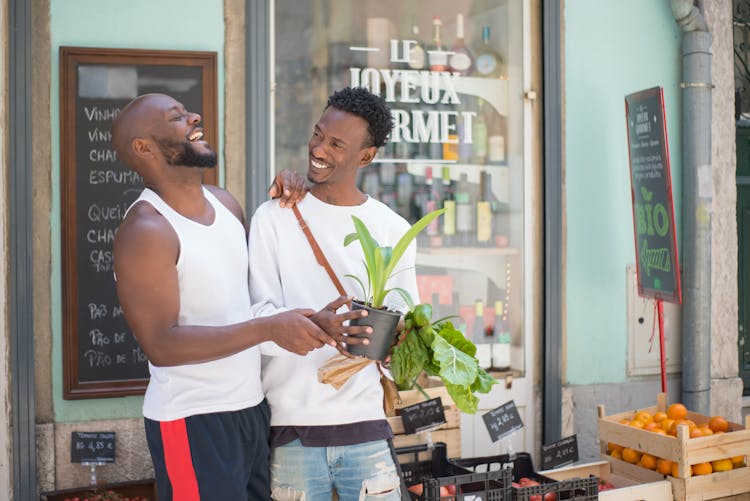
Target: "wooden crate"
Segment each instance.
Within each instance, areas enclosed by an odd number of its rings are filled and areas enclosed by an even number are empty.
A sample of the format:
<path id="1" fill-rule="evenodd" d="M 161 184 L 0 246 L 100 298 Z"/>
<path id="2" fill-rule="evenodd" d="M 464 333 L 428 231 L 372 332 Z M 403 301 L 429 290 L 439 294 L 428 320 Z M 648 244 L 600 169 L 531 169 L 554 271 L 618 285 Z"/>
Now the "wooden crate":
<path id="1" fill-rule="evenodd" d="M 730 471 L 713 473 L 709 475 L 689 476 L 689 466 L 696 464 L 737 456 L 745 456 L 745 465 L 750 454 L 750 417 L 746 418 L 745 427 L 736 423 L 730 423 L 730 432 L 723 434 L 689 439 L 689 429 L 687 425 L 679 425 L 677 437 L 662 435 L 619 423 L 623 419 L 632 419 L 635 411 L 631 411 L 605 416 L 604 407 L 599 405 L 598 431 L 602 455 L 612 466 L 613 471 L 622 472 L 651 471 L 608 456 L 606 448 L 608 442 L 631 448 L 676 462 L 678 466 L 678 478 L 665 476 L 671 482 L 674 499 L 678 501 L 713 499 L 750 492 L 750 467 L 737 468 Z M 658 411 L 667 411 L 666 396 L 659 393 L 656 406 L 641 409 L 653 414 Z M 706 423 L 711 417 L 688 411 L 687 418 L 698 424 Z M 656 472 L 649 472 L 655 475 L 662 476 Z"/>
<path id="2" fill-rule="evenodd" d="M 432 442 L 444 442 L 447 446 L 448 458 L 461 457 L 460 412 L 455 405 L 444 387 L 439 387 L 425 388 L 425 392 L 432 398 L 440 397 L 444 407 L 446 423 L 430 432 L 429 438 L 426 433 L 405 434 L 401 417 L 393 416 L 387 418 L 394 434 L 394 444 L 396 448 L 425 443 L 431 438 Z M 404 407 L 424 401 L 425 397 L 417 390 L 400 391 L 401 402 L 396 408 Z"/>
<path id="3" fill-rule="evenodd" d="M 559 481 L 571 478 L 585 478 L 593 475 L 613 485 L 617 488 L 600 492 L 599 501 L 633 501 L 638 500 L 661 501 L 671 501 L 673 497 L 671 483 L 659 474 L 657 478 L 647 475 L 653 471 L 638 468 L 641 470 L 630 475 L 614 473 L 611 464 L 607 461 L 598 461 L 579 465 L 573 465 L 552 470 L 542 471 L 538 473 Z"/>

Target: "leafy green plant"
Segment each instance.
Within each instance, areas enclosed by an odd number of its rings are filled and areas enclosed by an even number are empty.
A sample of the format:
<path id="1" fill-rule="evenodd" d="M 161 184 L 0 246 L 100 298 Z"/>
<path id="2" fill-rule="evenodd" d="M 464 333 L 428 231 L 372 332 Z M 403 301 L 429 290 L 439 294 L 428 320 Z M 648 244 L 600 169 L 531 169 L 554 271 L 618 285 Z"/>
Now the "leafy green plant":
<path id="1" fill-rule="evenodd" d="M 394 247 L 380 245 L 374 238 L 364 223 L 357 216 L 352 216 L 355 228 L 355 232 L 345 236 L 344 247 L 355 241 L 359 241 L 363 250 L 367 275 L 367 287 L 359 277 L 349 274 L 345 275 L 357 281 L 365 294 L 363 301 L 373 308 L 382 308 L 386 297 L 391 291 L 399 293 L 411 310 L 413 306 L 413 301 L 409 293 L 402 288 L 395 287 L 387 289 L 387 283 L 393 274 L 396 266 L 411 243 L 422 230 L 443 213 L 446 209 L 440 209 L 429 213 L 413 224 L 410 228 L 399 240 Z"/>
<path id="2" fill-rule="evenodd" d="M 410 309 L 405 318 L 404 328 L 394 349 L 391 360 L 391 369 L 394 380 L 399 389 L 409 389 L 415 386 L 425 393 L 416 383 L 417 377 L 424 371 L 430 375 L 440 377 L 453 401 L 461 411 L 472 414 L 476 412 L 479 400 L 476 393 L 488 393 L 497 381 L 479 366 L 476 357 L 476 346 L 469 340 L 446 319 L 442 319 L 432 322 L 432 307 L 428 304 L 419 304 Z"/>

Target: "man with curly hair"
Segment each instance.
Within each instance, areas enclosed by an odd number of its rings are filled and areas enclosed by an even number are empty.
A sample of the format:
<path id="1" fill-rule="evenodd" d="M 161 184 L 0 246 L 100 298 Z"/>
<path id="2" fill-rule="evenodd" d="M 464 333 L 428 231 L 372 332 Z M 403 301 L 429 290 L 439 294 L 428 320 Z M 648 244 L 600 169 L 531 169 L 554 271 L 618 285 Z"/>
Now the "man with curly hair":
<path id="1" fill-rule="evenodd" d="M 338 352 L 328 347 L 302 356 L 289 354 L 264 358 L 262 362 L 263 387 L 271 409 L 271 474 L 272 498 L 280 500 L 330 501 L 334 489 L 342 501 L 401 499 L 398 473 L 388 442 L 393 436 L 383 410 L 383 394 L 378 366 L 371 364 L 355 374 L 340 389 L 318 382 L 318 368 Z M 384 145 L 393 126 L 390 110 L 382 98 L 363 88 L 345 88 L 331 95 L 309 141 L 308 179 L 311 184 L 310 192 L 298 205 L 299 211 L 348 294 L 353 297 L 362 291 L 352 276 L 365 277 L 362 251 L 359 245 L 344 246 L 344 237 L 354 231 L 352 214 L 364 221 L 380 244 L 393 246 L 411 225 L 384 204 L 357 189 L 357 173 L 372 162 L 379 147 Z M 251 298 L 264 298 L 278 307 L 315 306 L 337 290 L 324 268 L 320 266 L 293 212 L 268 201 L 258 208 L 252 220 L 249 240 Z M 418 295 L 414 268 L 416 249 L 412 244 L 388 286 L 405 288 L 416 300 Z M 392 293 L 388 307 L 404 311 L 405 304 L 394 304 L 399 298 Z"/>

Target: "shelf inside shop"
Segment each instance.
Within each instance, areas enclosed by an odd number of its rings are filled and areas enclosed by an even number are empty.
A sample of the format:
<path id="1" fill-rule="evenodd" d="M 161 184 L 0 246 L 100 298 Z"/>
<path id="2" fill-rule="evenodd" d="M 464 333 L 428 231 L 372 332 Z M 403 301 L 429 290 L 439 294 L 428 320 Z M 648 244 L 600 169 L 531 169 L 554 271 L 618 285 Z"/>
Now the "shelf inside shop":
<path id="1" fill-rule="evenodd" d="M 515 247 L 472 247 L 468 246 L 464 247 L 449 246 L 443 247 L 429 247 L 425 246 L 418 248 L 417 256 L 419 261 L 419 256 L 423 254 L 441 256 L 447 255 L 448 256 L 464 255 L 468 254 L 473 255 L 489 255 L 496 256 L 515 255 L 520 254 L 520 249 Z"/>
<path id="2" fill-rule="evenodd" d="M 484 273 L 497 284 L 505 283 L 506 267 L 497 261 L 500 258 L 515 256 L 520 256 L 520 248 L 508 247 L 503 248 L 497 247 L 479 248 L 469 247 L 454 247 L 428 248 L 418 248 L 416 261 L 417 265 L 438 267 L 454 269 L 460 269 Z"/>

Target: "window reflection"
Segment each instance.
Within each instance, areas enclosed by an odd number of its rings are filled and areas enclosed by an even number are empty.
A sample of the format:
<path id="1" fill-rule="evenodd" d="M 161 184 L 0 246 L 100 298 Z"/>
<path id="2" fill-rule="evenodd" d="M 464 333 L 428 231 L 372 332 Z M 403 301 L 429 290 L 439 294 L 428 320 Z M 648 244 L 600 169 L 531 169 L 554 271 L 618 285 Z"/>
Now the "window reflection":
<path id="1" fill-rule="evenodd" d="M 415 1 L 279 0 L 275 1 L 275 84 L 274 120 L 276 168 L 308 169 L 307 140 L 329 94 L 340 87 L 362 85 L 380 93 L 391 106 L 396 125 L 388 144 L 380 151 L 374 163 L 361 171 L 360 189 L 379 199 L 412 222 L 433 209 L 447 207 L 446 215 L 419 236 L 418 277 L 422 302 L 432 302 L 437 311 L 433 319 L 458 314 L 460 327 L 479 347 L 480 364 L 499 370 L 523 370 L 523 280 L 522 269 L 523 223 L 523 87 L 522 8 L 517 1 Z"/>

